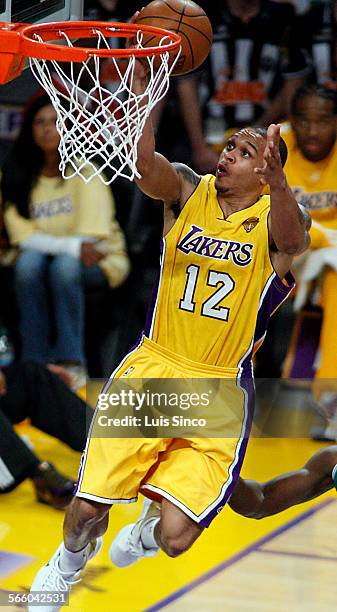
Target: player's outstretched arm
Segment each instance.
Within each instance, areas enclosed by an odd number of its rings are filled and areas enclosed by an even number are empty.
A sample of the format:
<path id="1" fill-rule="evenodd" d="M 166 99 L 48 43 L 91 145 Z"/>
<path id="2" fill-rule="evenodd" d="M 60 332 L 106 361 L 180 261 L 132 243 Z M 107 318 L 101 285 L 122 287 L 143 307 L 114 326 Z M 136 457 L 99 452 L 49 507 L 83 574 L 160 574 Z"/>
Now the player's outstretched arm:
<path id="1" fill-rule="evenodd" d="M 260 519 L 280 512 L 290 507 L 304 502 L 319 496 L 333 487 L 332 472 L 337 463 L 337 446 L 335 445 L 319 451 L 308 461 L 302 469 L 289 473 L 281 475 L 265 483 L 259 483 L 254 481 L 239 479 L 229 501 L 230 507 L 236 512 L 250 518 Z"/>
<path id="2" fill-rule="evenodd" d="M 287 182 L 286 177 L 281 162 L 279 150 L 280 134 L 280 125 L 271 124 L 268 128 L 267 135 L 267 141 L 263 158 L 263 167 L 254 169 L 256 173 L 263 178 L 265 183 L 269 184 L 270 190 L 270 207 L 269 228 L 271 236 L 271 241 L 278 252 L 293 256 L 301 253 L 309 246 L 310 242 L 308 231 L 310 224 L 310 218 L 308 214 L 300 208 Z"/>
<path id="3" fill-rule="evenodd" d="M 134 179 L 141 190 L 147 195 L 155 199 L 161 200 L 170 205 L 173 203 L 183 206 L 195 188 L 195 179 L 193 175 L 197 176 L 193 171 L 186 167 L 185 171 L 179 172 L 180 165 L 172 164 L 162 155 L 155 151 L 155 142 L 153 128 L 151 118 L 149 118 L 144 127 L 143 132 L 138 144 L 138 152 L 137 169 L 141 175 L 141 179 Z M 135 73 L 132 84 L 132 89 L 138 96 L 146 91 L 147 81 L 147 76 L 141 62 L 136 62 L 136 66 Z M 146 104 L 146 98 L 143 103 Z"/>

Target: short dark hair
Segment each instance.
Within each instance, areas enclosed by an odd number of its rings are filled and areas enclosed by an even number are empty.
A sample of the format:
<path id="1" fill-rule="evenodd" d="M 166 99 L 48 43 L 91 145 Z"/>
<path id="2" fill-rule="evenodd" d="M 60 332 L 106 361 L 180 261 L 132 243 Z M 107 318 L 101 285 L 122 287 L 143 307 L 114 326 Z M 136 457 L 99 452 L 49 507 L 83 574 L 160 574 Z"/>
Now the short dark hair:
<path id="1" fill-rule="evenodd" d="M 283 138 L 281 137 L 280 136 L 279 151 L 282 166 L 283 168 L 287 160 L 288 154 L 287 146 Z M 256 133 L 265 138 L 267 137 L 267 128 L 263 126 L 261 126 L 255 125 L 257 126 L 252 126 L 252 128 Z"/>
<path id="2" fill-rule="evenodd" d="M 295 116 L 298 112 L 297 108 L 298 106 L 298 102 L 305 97 L 310 96 L 316 96 L 333 102 L 333 114 L 337 116 L 337 92 L 330 89 L 324 86 L 315 84 L 308 85 L 304 85 L 298 88 L 295 93 L 292 99 L 291 104 L 291 114 Z"/>

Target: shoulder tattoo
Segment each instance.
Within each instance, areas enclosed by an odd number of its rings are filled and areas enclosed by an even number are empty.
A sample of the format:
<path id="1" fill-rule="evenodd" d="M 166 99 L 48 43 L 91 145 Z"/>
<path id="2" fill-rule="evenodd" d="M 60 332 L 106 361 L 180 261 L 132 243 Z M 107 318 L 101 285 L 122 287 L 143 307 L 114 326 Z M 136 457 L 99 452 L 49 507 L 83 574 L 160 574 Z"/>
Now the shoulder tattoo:
<path id="1" fill-rule="evenodd" d="M 195 188 L 199 184 L 201 177 L 195 172 L 185 164 L 176 162 L 172 164 L 175 168 L 178 173 L 183 179 L 189 183 Z M 181 211 L 182 207 L 181 203 L 178 199 L 177 201 L 173 201 L 169 203 L 169 207 L 172 211 L 175 218 L 177 219 Z"/>
<path id="2" fill-rule="evenodd" d="M 173 165 L 178 173 L 178 174 L 182 176 L 184 180 L 185 180 L 194 186 L 197 186 L 200 180 L 200 175 L 195 172 L 190 168 L 186 165 L 181 163 L 173 163 Z"/>

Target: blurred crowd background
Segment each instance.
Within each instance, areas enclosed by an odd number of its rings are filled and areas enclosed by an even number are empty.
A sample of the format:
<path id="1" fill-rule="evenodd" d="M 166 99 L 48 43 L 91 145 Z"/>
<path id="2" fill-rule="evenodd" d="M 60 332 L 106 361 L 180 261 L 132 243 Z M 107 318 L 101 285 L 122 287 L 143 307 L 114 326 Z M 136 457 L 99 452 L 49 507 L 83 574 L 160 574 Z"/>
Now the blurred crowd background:
<path id="1" fill-rule="evenodd" d="M 299 202 L 308 208 L 313 218 L 311 250 L 293 264 L 298 287 L 291 300 L 281 308 L 272 323 L 265 343 L 255 358 L 256 377 L 263 379 L 283 379 L 288 383 L 310 386 L 314 402 L 328 415 L 317 437 L 337 439 L 337 428 L 333 416 L 337 393 L 337 185 L 337 1 L 198 0 L 212 22 L 214 37 L 210 55 L 199 70 L 184 76 L 172 78 L 169 93 L 154 115 L 157 148 L 172 161 L 184 162 L 200 173 L 214 172 L 227 135 L 244 125 L 282 123 L 282 133 L 288 145 L 287 178 Z M 64 181 L 59 172 L 54 110 L 29 71 L 25 70 L 22 76 L 0 88 L 1 233 L 0 238 L 0 366 L 5 373 L 19 364 L 30 362 L 51 369 L 76 391 L 87 377 L 106 377 L 137 339 L 144 326 L 147 307 L 159 268 L 159 247 L 162 230 L 161 205 L 142 195 L 132 183 L 122 178 L 105 187 L 97 178 L 87 185 L 77 178 Z M 128 21 L 147 1 L 85 0 L 85 20 Z M 116 87 L 108 59 L 102 69 L 101 79 L 107 89 Z"/>

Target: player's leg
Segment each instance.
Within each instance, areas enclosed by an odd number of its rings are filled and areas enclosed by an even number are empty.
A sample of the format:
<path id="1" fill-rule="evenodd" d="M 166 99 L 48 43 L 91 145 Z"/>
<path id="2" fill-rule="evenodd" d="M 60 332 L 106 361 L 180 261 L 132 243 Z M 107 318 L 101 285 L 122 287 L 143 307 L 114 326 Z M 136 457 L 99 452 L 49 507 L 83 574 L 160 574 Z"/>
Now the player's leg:
<path id="1" fill-rule="evenodd" d="M 214 416 L 212 428 L 222 426 L 224 431 L 233 431 L 237 435 L 221 438 L 190 437 L 172 438 L 167 448 L 160 455 L 159 459 L 142 483 L 140 491 L 156 499 L 162 499 L 161 508 L 154 512 L 155 505 L 145 501 L 143 512 L 137 522 L 126 526 L 120 531 L 111 545 L 110 556 L 113 563 L 119 567 L 127 567 L 143 557 L 155 555 L 160 548 L 171 557 L 177 556 L 189 549 L 202 532 L 204 527 L 208 527 L 226 504 L 236 481 L 245 453 L 247 438 L 240 436 L 243 418 L 248 408 L 247 395 L 242 392 L 242 388 L 233 385 L 231 378 L 223 384 L 223 395 L 231 400 L 230 419 Z"/>
<path id="2" fill-rule="evenodd" d="M 239 479 L 229 501 L 229 505 L 234 511 L 247 517 L 259 519 L 278 513 L 292 506 L 312 499 L 331 489 L 336 483 L 337 446 L 335 445 L 318 451 L 300 470 L 281 475 L 265 483 L 258 483 L 254 481 Z"/>
<path id="3" fill-rule="evenodd" d="M 58 548 L 48 563 L 39 570 L 32 584 L 31 591 L 64 592 L 69 592 L 72 586 L 80 577 L 81 572 L 88 561 L 97 555 L 102 545 L 102 537 L 108 526 L 108 514 L 111 506 L 92 501 L 79 498 L 74 498 L 66 512 L 64 524 L 64 540 Z M 61 608 L 61 603 L 40 607 L 41 612 L 56 612 Z"/>
<path id="4" fill-rule="evenodd" d="M 157 524 L 155 529 L 154 536 L 160 548 L 170 557 L 176 557 L 187 551 L 201 534 L 204 529 L 204 527 L 194 521 L 181 510 L 166 499 L 162 499 L 160 520 Z M 142 538 L 146 539 L 146 532 Z"/>
<path id="5" fill-rule="evenodd" d="M 171 557 L 176 557 L 188 550 L 203 531 L 203 526 L 195 522 L 176 506 L 164 498 L 161 505 L 146 499 L 144 503 L 143 511 L 137 522 L 126 526 L 120 531 L 112 543 L 110 550 L 110 557 L 115 566 L 122 567 L 129 566 L 143 557 L 154 556 L 160 549 Z"/>
<path id="6" fill-rule="evenodd" d="M 102 536 L 106 532 L 108 525 L 110 505 L 90 500 L 75 497 L 69 506 L 65 517 L 63 530 L 64 536 L 64 541 L 66 549 L 75 554 L 79 551 L 83 550 L 90 542 Z"/>

